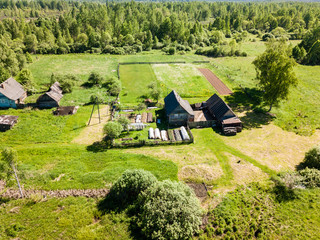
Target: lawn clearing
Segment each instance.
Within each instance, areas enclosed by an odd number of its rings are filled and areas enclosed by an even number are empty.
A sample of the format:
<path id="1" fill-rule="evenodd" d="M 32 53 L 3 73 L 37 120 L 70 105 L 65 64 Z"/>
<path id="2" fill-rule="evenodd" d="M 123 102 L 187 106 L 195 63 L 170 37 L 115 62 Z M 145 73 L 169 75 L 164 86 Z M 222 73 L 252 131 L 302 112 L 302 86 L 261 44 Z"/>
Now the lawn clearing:
<path id="1" fill-rule="evenodd" d="M 152 67 L 158 79 L 161 83 L 163 94 L 165 96 L 171 92 L 171 90 L 176 90 L 182 98 L 199 98 L 203 99 L 203 101 L 208 99 L 215 91 L 211 85 L 198 70 L 197 67 L 202 66 L 195 64 L 153 64 Z"/>
<path id="2" fill-rule="evenodd" d="M 69 142 L 85 127 L 90 115 L 91 106 L 83 106 L 85 107 L 80 107 L 75 115 L 63 116 L 54 116 L 52 113 L 52 109 L 46 110 L 35 110 L 27 108 L 20 110 L 11 109 L 7 110 L 0 110 L 0 115 L 12 115 L 19 116 L 18 123 L 14 127 L 14 128 L 6 132 L 0 132 L 0 145 L 14 145 L 19 144 L 21 145 L 33 143 L 49 143 L 62 142 L 64 143 Z"/>
<path id="3" fill-rule="evenodd" d="M 122 85 L 123 89 L 120 95 L 120 102 L 123 104 L 136 104 L 143 101 L 144 99 L 148 98 L 148 86 L 152 83 L 157 81 L 156 77 L 152 69 L 151 65 L 147 64 L 133 64 L 131 65 L 120 65 L 120 78 Z"/>
<path id="4" fill-rule="evenodd" d="M 280 171 L 293 170 L 303 160 L 305 153 L 313 146 L 319 144 L 320 140 L 320 132 L 319 130 L 313 135 L 309 137 L 298 135 L 294 133 L 285 131 L 273 124 L 265 125 L 259 128 L 249 130 L 245 129 L 242 133 L 230 138 L 225 138 L 225 143 L 229 146 L 233 146 L 245 154 L 255 159 L 261 163 L 278 172 Z"/>

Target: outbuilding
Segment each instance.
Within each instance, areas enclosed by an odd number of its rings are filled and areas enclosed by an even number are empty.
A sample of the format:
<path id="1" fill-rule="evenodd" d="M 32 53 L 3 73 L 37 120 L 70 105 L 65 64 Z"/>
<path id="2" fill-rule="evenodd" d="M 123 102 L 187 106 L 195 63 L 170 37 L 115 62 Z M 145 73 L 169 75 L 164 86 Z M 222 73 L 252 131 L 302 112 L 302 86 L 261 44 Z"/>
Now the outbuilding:
<path id="1" fill-rule="evenodd" d="M 4 132 L 11 129 L 17 122 L 18 120 L 18 116 L 4 115 L 0 115 L 0 132 Z"/>
<path id="2" fill-rule="evenodd" d="M 59 83 L 57 82 L 55 82 L 49 89 L 49 91 L 42 95 L 37 99 L 37 104 L 39 108 L 50 108 L 59 107 L 60 101 L 61 100 L 63 96 L 61 87 Z"/>
<path id="3" fill-rule="evenodd" d="M 11 76 L 10 78 L 0 84 L 0 108 L 17 108 L 19 104 L 23 104 L 26 97 L 27 97 L 27 93 L 24 89 L 23 86 L 14 79 Z"/>
<path id="4" fill-rule="evenodd" d="M 189 103 L 187 100 L 183 100 L 175 90 L 174 90 L 164 99 L 165 105 L 166 114 L 168 121 L 169 125 L 176 126 L 188 125 L 186 124 L 189 122 L 193 122 L 194 120 L 194 112 Z"/>

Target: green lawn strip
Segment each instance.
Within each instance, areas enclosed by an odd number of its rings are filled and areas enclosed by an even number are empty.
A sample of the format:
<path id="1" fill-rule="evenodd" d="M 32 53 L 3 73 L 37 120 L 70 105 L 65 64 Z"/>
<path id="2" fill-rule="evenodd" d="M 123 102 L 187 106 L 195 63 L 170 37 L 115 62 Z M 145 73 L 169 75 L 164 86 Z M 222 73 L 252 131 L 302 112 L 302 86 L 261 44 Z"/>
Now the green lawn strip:
<path id="1" fill-rule="evenodd" d="M 160 180 L 168 179 L 177 180 L 177 174 L 178 170 L 176 165 L 170 161 L 161 161 L 155 158 L 137 154 L 125 154 L 120 150 L 111 150 L 96 153 L 87 151 L 84 146 L 63 144 L 39 144 L 33 145 L 15 147 L 18 152 L 19 162 L 18 167 L 21 177 L 21 181 L 25 188 L 35 189 L 35 188 L 47 190 L 66 189 L 81 189 L 104 188 L 116 180 L 126 169 L 144 169 L 151 172 Z"/>
<path id="2" fill-rule="evenodd" d="M 148 93 L 148 85 L 153 82 L 157 82 L 157 79 L 153 71 L 152 67 L 148 64 L 135 64 L 131 65 L 120 65 L 120 78 L 123 88 L 120 94 L 120 102 L 126 104 L 131 103 L 133 104 L 141 102 L 147 97 Z"/>
<path id="3" fill-rule="evenodd" d="M 0 145 L 7 145 L 24 144 L 33 143 L 39 143 L 70 142 L 85 126 L 90 116 L 91 106 L 84 106 L 79 108 L 77 113 L 75 115 L 63 116 L 54 116 L 52 113 L 52 109 L 46 110 L 35 110 L 26 108 L 21 110 L 10 109 L 8 110 L 0 110 L 0 115 L 12 115 L 19 116 L 18 123 L 10 131 L 4 132 L 0 132 Z"/>
<path id="4" fill-rule="evenodd" d="M 123 213 L 117 214 L 108 214 L 101 216 L 96 209 L 97 202 L 98 200 L 81 197 L 67 197 L 69 198 L 59 199 L 53 198 L 46 201 L 36 202 L 32 200 L 12 200 L 0 207 L 0 239 L 7 239 L 15 237 L 21 239 L 111 239 L 130 239 L 129 223 L 130 219 Z"/>

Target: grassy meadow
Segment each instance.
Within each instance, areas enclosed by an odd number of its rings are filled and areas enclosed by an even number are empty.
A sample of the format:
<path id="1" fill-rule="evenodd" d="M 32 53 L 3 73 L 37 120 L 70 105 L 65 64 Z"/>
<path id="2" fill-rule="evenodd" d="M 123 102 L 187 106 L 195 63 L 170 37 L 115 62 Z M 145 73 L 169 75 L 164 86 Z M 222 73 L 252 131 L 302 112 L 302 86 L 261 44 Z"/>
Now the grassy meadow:
<path id="1" fill-rule="evenodd" d="M 248 53 L 248 57 L 209 58 L 192 54 L 170 56 L 158 51 L 144 52 L 136 55 L 120 56 L 90 54 L 82 54 L 34 56 L 34 62 L 28 66 L 33 74 L 38 92 L 47 90 L 51 74 L 75 74 L 79 79 L 72 93 L 66 94 L 62 100 L 61 105 L 82 105 L 75 116 L 57 117 L 52 115 L 52 110 L 35 110 L 31 109 L 17 110 L 0 110 L 0 114 L 19 115 L 19 122 L 12 130 L 0 134 L 0 146 L 11 146 L 17 150 L 19 159 L 18 168 L 24 188 L 49 190 L 74 189 L 107 188 L 127 169 L 141 168 L 150 171 L 160 180 L 167 179 L 201 183 L 205 182 L 210 188 L 210 200 L 204 206 L 210 210 L 210 202 L 220 202 L 228 191 L 234 190 L 238 185 L 246 185 L 258 181 L 264 184 L 272 176 L 281 171 L 293 170 L 303 158 L 306 151 L 320 142 L 319 122 L 320 112 L 316 108 L 320 102 L 319 92 L 320 88 L 319 66 L 314 67 L 297 65 L 295 71 L 300 81 L 298 87 L 292 90 L 288 100 L 272 110 L 277 117 L 273 118 L 251 110 L 257 105 L 244 94 L 238 91 L 240 85 L 253 92 L 256 86 L 254 66 L 251 64 L 257 54 L 263 53 L 265 47 L 262 41 L 250 42 L 243 42 L 241 48 Z M 120 102 L 127 106 L 136 106 L 145 98 L 148 92 L 147 86 L 152 82 L 157 82 L 162 90 L 162 98 L 174 88 L 191 103 L 204 101 L 216 91 L 212 87 L 196 68 L 201 67 L 209 68 L 235 92 L 233 96 L 225 98 L 235 110 L 244 123 L 244 131 L 233 137 L 222 136 L 219 129 L 192 129 L 196 143 L 187 145 L 101 150 L 87 144 L 96 129 L 98 136 L 94 141 L 102 135 L 103 124 L 99 125 L 96 120 L 91 131 L 87 125 L 93 106 L 84 106 L 93 94 L 104 94 L 105 90 L 99 87 L 87 88 L 83 87 L 91 71 L 96 70 L 106 77 L 117 76 L 116 70 L 119 62 L 136 62 L 138 61 L 186 61 L 187 64 L 120 65 L 120 73 L 123 89 L 120 95 Z M 125 214 L 109 214 L 102 217 L 96 209 L 97 200 L 80 198 L 50 199 L 43 201 L 24 200 L 8 201 L 0 198 L 0 240 L 16 237 L 23 239 L 45 238 L 56 239 L 127 239 L 134 238 L 129 231 L 129 220 Z M 270 238 L 283 239 L 307 239 L 320 234 L 316 228 L 320 224 L 315 214 L 319 209 L 318 201 L 312 201 L 319 198 L 319 190 L 301 191 L 300 197 L 291 201 L 278 203 L 272 198 L 272 203 L 266 212 L 277 216 L 277 220 L 283 227 L 273 222 L 267 230 L 271 232 Z M 241 194 L 220 206 L 231 214 L 239 216 L 251 210 L 244 205 L 243 209 L 233 208 L 241 203 Z M 210 64 L 193 64 L 192 61 L 209 60 Z M 29 103 L 36 100 L 38 94 L 28 97 Z M 211 238 L 207 233 L 198 238 Z M 248 230 L 245 225 L 239 232 Z M 108 120 L 106 113 L 102 124 Z M 140 133 L 128 135 L 134 138 Z M 263 201 L 266 195 L 257 197 Z M 210 231 L 216 231 L 216 225 Z M 81 140 L 75 141 L 81 135 Z"/>

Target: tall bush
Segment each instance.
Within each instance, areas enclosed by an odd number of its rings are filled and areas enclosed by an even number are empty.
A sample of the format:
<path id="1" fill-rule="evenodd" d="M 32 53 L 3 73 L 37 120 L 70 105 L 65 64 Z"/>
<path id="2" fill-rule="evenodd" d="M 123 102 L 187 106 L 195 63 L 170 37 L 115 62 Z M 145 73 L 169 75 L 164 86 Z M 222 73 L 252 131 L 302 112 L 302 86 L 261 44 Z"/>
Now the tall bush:
<path id="1" fill-rule="evenodd" d="M 195 233 L 199 231 L 199 227 L 202 222 L 202 214 L 200 204 L 193 191 L 185 184 L 178 182 L 173 182 L 169 180 L 166 180 L 162 182 L 157 182 L 147 189 L 140 195 L 138 203 L 139 205 L 138 225 L 141 229 L 142 235 L 143 233 L 147 239 L 190 239 Z"/>
<path id="2" fill-rule="evenodd" d="M 314 168 L 320 170 L 320 146 L 317 146 L 308 151 L 305 155 L 303 162 L 301 162 L 299 167 L 302 168 L 306 168 L 306 167 L 310 168 Z"/>

